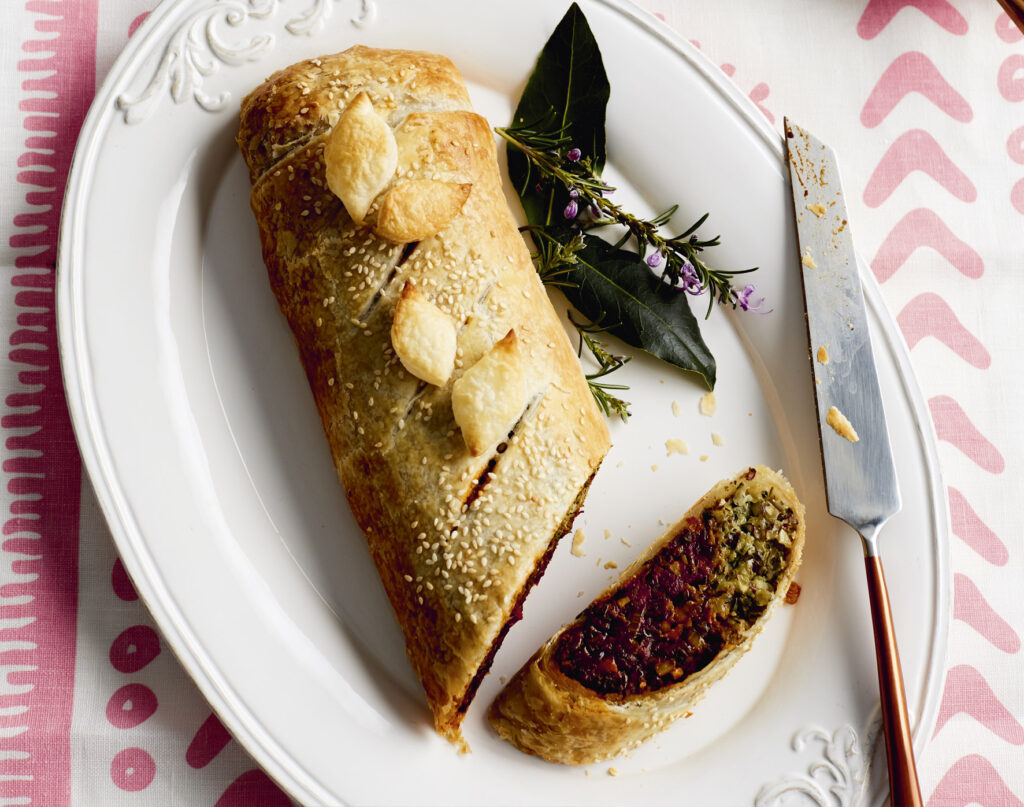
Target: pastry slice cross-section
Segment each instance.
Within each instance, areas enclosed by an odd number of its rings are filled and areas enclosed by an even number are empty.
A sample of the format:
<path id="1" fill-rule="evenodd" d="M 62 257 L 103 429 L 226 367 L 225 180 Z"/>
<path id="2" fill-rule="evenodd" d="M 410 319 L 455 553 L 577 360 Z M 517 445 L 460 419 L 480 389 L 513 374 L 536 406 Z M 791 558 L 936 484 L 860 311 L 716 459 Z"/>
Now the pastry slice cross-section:
<path id="1" fill-rule="evenodd" d="M 505 202 L 491 126 L 473 111 L 461 76 L 448 58 L 428 53 L 355 47 L 344 52 L 301 62 L 274 74 L 242 101 L 238 141 L 252 180 L 251 200 L 271 288 L 296 341 L 339 477 L 405 637 L 407 654 L 423 685 L 437 732 L 460 744 L 463 717 L 507 629 L 520 615 L 525 595 L 543 572 L 555 543 L 568 529 L 609 446 L 608 434 L 568 337 L 532 265 L 530 253 Z M 453 389 L 510 332 L 515 332 L 516 373 L 489 377 L 497 386 L 485 390 L 504 405 L 466 420 L 473 452 L 453 411 Z M 328 150 L 346 168 L 332 183 Z"/>
<path id="2" fill-rule="evenodd" d="M 787 480 L 781 474 L 758 465 L 718 484 L 570 624 L 550 639 L 517 673 L 492 704 L 488 718 L 498 734 L 524 751 L 561 764 L 589 764 L 633 748 L 688 712 L 714 682 L 722 678 L 751 645 L 789 589 L 800 562 L 804 540 L 804 510 Z"/>

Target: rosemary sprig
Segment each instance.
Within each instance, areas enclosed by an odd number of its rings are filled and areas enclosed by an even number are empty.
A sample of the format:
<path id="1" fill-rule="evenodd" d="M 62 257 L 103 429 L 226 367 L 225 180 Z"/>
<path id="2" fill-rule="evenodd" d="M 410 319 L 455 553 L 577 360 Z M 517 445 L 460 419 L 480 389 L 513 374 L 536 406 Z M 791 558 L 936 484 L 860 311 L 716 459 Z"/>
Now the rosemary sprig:
<path id="1" fill-rule="evenodd" d="M 612 354 L 593 334 L 607 329 L 593 325 L 585 325 L 574 320 L 570 314 L 569 319 L 576 328 L 580 337 L 578 356 L 582 356 L 584 344 L 600 366 L 598 370 L 585 376 L 592 394 L 605 416 L 617 415 L 623 422 L 627 422 L 631 414 L 628 408 L 631 403 L 616 396 L 612 391 L 622 391 L 630 389 L 625 385 L 612 384 L 599 380 L 623 366 L 631 358 Z"/>
<path id="2" fill-rule="evenodd" d="M 677 205 L 648 220 L 628 212 L 607 197 L 616 189 L 598 176 L 589 157 L 581 155 L 579 149 L 574 148 L 564 130 L 546 131 L 535 124 L 525 124 L 520 126 L 496 127 L 496 132 L 527 158 L 529 168 L 524 189 L 533 181 L 534 169 L 543 180 L 560 183 L 568 192 L 571 199 L 563 212 L 564 218 L 576 221 L 581 230 L 613 224 L 626 226 L 626 233 L 617 246 L 621 246 L 631 238 L 635 239 L 638 251 L 652 269 L 661 268 L 662 279 L 674 286 L 680 286 L 693 296 L 710 290 L 707 317 L 715 301 L 749 310 L 760 310 L 764 302 L 751 303 L 752 285 L 738 291 L 733 287 L 732 278 L 756 270 L 723 271 L 710 268 L 699 255 L 704 249 L 719 245 L 719 238 L 701 239 L 696 233 L 709 217 L 707 213 L 679 235 L 665 238 L 660 231 L 676 211 Z M 540 267 L 551 267 L 550 256 L 542 247 L 539 263 Z M 548 221 L 552 221 L 553 211 L 549 210 Z M 532 228 L 532 232 L 544 231 L 539 228 Z"/>
<path id="3" fill-rule="evenodd" d="M 564 242 L 555 237 L 541 227 L 526 226 L 520 229 L 531 233 L 538 248 L 538 252 L 532 255 L 538 274 L 545 285 L 561 286 L 572 285 L 561 278 L 570 272 L 577 262 L 577 253 L 585 246 L 582 232 L 577 230 L 568 242 Z"/>

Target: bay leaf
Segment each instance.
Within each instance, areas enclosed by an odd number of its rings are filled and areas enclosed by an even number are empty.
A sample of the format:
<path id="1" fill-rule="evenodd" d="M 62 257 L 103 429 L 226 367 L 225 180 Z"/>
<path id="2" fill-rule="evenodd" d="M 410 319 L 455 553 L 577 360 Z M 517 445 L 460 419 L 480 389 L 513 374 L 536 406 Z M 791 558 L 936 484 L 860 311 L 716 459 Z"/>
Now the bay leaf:
<path id="1" fill-rule="evenodd" d="M 716 363 L 700 333 L 698 322 L 690 310 L 685 292 L 669 285 L 651 272 L 645 261 L 634 252 L 619 249 L 595 236 L 586 235 L 584 247 L 576 253 L 577 261 L 559 277 L 560 287 L 572 306 L 592 322 L 630 345 L 641 349 L 662 360 L 700 376 L 709 389 L 713 389 L 716 378 Z"/>
<path id="2" fill-rule="evenodd" d="M 551 132 L 561 130 L 591 163 L 596 174 L 600 175 L 606 158 L 605 111 L 610 92 L 610 87 L 599 48 L 585 17 L 577 4 L 573 3 L 551 35 L 540 54 L 513 116 L 512 127 L 526 125 Z M 569 199 L 566 188 L 547 183 L 537 190 L 538 175 L 531 171 L 526 157 L 511 144 L 508 148 L 508 174 L 520 197 L 529 224 L 542 226 L 558 222 Z"/>

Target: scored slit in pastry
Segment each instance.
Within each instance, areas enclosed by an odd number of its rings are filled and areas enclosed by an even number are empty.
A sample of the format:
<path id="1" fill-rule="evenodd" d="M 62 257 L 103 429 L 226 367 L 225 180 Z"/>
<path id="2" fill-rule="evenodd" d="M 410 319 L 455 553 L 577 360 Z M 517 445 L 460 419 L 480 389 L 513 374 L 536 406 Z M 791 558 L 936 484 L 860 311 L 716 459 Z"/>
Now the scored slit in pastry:
<path id="1" fill-rule="evenodd" d="M 462 744 L 460 723 L 496 649 L 580 508 L 590 482 L 609 446 L 609 436 L 568 338 L 532 266 L 530 255 L 503 197 L 492 129 L 471 107 L 463 81 L 450 60 L 433 54 L 354 47 L 344 52 L 296 64 L 270 77 L 242 102 L 238 141 L 253 183 L 251 199 L 272 289 L 295 337 L 338 473 L 405 636 L 408 656 L 425 689 L 438 733 Z"/>
<path id="2" fill-rule="evenodd" d="M 580 765 L 606 759 L 643 742 L 686 713 L 747 651 L 789 589 L 801 559 L 805 532 L 804 509 L 783 475 L 758 465 L 716 485 L 569 625 L 546 642 L 509 682 L 490 707 L 489 720 L 500 736 L 524 751 L 554 762 Z"/>

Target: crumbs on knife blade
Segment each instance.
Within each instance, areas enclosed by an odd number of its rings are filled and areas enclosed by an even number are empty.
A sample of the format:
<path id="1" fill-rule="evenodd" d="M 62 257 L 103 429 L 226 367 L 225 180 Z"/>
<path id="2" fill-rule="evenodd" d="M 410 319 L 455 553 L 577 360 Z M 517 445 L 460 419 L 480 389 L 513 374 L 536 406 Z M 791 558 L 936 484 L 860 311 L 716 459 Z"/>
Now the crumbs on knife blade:
<path id="1" fill-rule="evenodd" d="M 828 424 L 837 434 L 851 442 L 859 442 L 859 437 L 853 426 L 845 415 L 837 408 L 837 407 L 831 406 L 827 413 L 826 420 Z"/>

